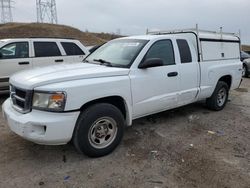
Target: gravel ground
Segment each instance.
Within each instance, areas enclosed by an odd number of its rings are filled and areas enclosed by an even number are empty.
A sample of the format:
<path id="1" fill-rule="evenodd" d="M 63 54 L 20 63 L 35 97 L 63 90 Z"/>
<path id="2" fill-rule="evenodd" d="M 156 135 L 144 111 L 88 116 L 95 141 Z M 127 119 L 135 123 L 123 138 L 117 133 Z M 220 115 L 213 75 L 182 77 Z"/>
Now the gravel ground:
<path id="1" fill-rule="evenodd" d="M 36 187 L 71 188 L 89 188 L 96 187 L 113 188 L 120 187 L 167 188 L 183 187 L 187 188 L 191 187 L 246 188 L 250 188 L 250 78 L 244 80 L 240 89 L 231 92 L 230 101 L 224 111 L 216 112 L 207 110 L 203 103 L 197 103 L 173 110 L 161 113 L 134 121 L 133 126 L 128 128 L 121 145 L 110 155 L 96 159 L 91 159 L 76 153 L 73 146 L 69 144 L 64 146 L 41 146 L 24 140 L 8 130 L 5 121 L 0 117 L 0 188 Z M 0 105 L 8 97 L 2 96 L 0 100 Z"/>

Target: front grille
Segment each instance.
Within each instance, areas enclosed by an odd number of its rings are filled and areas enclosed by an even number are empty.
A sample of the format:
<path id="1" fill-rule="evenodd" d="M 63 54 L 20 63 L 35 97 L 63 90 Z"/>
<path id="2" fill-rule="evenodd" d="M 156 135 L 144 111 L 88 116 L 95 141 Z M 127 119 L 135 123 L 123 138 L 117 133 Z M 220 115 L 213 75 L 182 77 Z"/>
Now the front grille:
<path id="1" fill-rule="evenodd" d="M 23 89 L 21 89 L 12 85 L 10 87 L 10 95 L 12 102 L 14 108 L 18 111 L 22 113 L 27 113 L 31 111 L 32 95 L 33 94 L 32 91 Z"/>

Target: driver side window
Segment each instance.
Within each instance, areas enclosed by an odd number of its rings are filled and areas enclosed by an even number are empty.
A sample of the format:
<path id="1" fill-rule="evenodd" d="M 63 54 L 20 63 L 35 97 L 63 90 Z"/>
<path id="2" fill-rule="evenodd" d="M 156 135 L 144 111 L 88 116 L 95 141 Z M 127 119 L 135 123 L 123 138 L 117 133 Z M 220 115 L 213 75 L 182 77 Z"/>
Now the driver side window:
<path id="1" fill-rule="evenodd" d="M 19 42 L 15 43 L 11 43 L 6 45 L 0 49 L 1 57 L 1 59 L 6 59 L 23 58 L 28 58 L 29 56 L 29 46 L 28 42 Z"/>
<path id="2" fill-rule="evenodd" d="M 171 40 L 160 40 L 162 41 L 158 41 L 153 44 L 147 53 L 145 57 L 145 61 L 147 59 L 155 58 L 159 58 L 163 60 L 165 66 L 166 65 L 174 65 L 175 63 L 174 53 L 173 46 Z"/>

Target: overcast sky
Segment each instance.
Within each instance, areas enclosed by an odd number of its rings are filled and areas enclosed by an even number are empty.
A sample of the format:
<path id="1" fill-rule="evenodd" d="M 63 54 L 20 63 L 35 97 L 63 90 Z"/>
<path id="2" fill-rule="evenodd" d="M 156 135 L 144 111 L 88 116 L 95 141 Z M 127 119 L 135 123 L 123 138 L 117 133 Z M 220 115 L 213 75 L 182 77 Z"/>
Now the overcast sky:
<path id="1" fill-rule="evenodd" d="M 194 27 L 197 22 L 200 28 L 211 30 L 218 30 L 222 26 L 224 31 L 237 33 L 241 30 L 242 43 L 246 44 L 250 44 L 250 0 L 172 0 L 174 1 L 166 0 L 56 0 L 59 24 L 63 24 L 76 27 L 84 31 L 86 30 L 96 32 L 115 32 L 119 29 L 123 35 L 145 34 L 147 28 L 155 30 L 162 29 L 171 29 L 190 28 Z M 13 13 L 14 21 L 21 22 L 36 22 L 36 0 L 15 0 L 14 4 Z"/>

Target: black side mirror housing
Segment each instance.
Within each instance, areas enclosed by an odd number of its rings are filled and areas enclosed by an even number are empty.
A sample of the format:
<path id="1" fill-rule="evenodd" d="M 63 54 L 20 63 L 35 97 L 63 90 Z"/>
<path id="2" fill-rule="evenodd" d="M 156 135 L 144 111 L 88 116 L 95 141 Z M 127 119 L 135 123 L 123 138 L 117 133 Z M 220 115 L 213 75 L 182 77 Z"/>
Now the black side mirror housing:
<path id="1" fill-rule="evenodd" d="M 164 64 L 163 60 L 159 58 L 149 58 L 151 59 L 147 59 L 141 63 L 140 64 L 138 67 L 140 69 L 145 69 L 153 67 L 163 66 Z"/>

